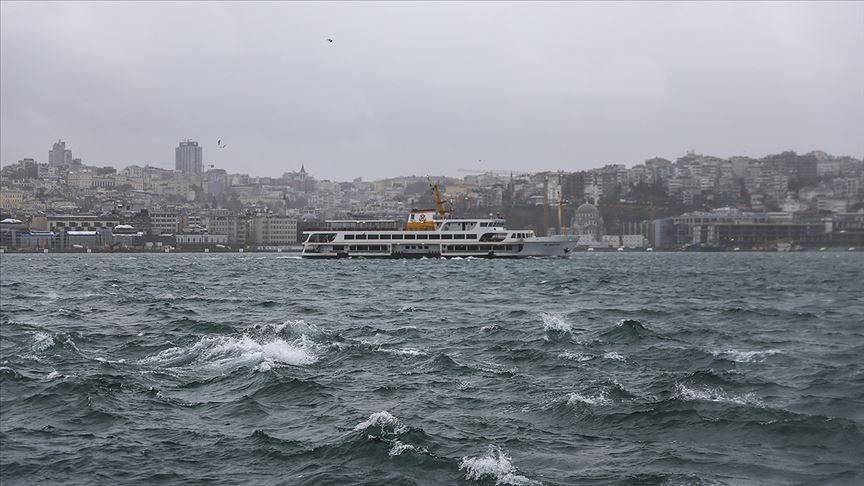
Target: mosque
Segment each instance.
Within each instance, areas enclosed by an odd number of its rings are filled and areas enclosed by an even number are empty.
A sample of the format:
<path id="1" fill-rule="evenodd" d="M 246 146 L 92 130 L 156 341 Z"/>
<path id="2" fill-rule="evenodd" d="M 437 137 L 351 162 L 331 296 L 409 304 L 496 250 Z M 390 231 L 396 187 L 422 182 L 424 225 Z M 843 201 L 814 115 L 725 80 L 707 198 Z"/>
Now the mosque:
<path id="1" fill-rule="evenodd" d="M 608 245 L 601 240 L 604 233 L 604 224 L 603 219 L 597 207 L 587 202 L 578 207 L 575 211 L 571 224 L 572 234 L 579 236 L 578 245 L 584 247 L 602 247 Z"/>

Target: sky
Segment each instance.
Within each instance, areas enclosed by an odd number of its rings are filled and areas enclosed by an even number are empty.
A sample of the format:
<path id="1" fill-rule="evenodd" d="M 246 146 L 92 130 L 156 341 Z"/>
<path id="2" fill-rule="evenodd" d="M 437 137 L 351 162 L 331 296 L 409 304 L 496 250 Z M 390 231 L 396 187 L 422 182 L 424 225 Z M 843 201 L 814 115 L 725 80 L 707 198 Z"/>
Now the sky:
<path id="1" fill-rule="evenodd" d="M 864 156 L 864 2 L 816 3 L 362 3 L 73 3 L 3 2 L 0 8 L 0 161 L 5 165 L 29 156 L 46 163 L 51 143 L 61 138 L 85 164 L 123 166 L 142 163 L 173 168 L 174 148 L 181 139 L 192 138 L 203 145 L 205 162 L 232 172 L 276 176 L 304 165 L 317 178 L 344 180 L 432 174 L 463 175 L 476 170 L 581 170 L 616 162 L 630 166 L 655 156 L 674 159 L 689 150 L 721 157 L 818 150 L 839 155 Z"/>

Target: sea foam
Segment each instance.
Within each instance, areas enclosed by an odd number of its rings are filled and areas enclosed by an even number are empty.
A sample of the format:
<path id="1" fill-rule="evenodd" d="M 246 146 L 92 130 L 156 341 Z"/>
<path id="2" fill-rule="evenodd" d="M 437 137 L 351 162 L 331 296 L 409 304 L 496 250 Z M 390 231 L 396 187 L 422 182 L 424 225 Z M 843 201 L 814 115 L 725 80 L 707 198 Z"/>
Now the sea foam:
<path id="1" fill-rule="evenodd" d="M 496 485 L 514 485 L 518 486 L 527 485 L 535 485 L 539 483 L 523 476 L 519 475 L 517 470 L 513 465 L 509 456 L 504 453 L 501 449 L 495 446 L 491 446 L 485 455 L 477 457 L 463 457 L 459 466 L 460 471 L 464 470 L 466 480 L 473 481 L 494 480 Z"/>
<path id="2" fill-rule="evenodd" d="M 568 395 L 567 404 L 572 406 L 578 403 L 582 403 L 590 405 L 609 405 L 612 401 L 606 392 L 602 392 L 592 395 L 585 395 L 573 392 Z"/>
<path id="3" fill-rule="evenodd" d="M 768 356 L 780 353 L 780 351 L 776 349 L 758 350 L 742 351 L 740 350 L 730 349 L 719 352 L 711 353 L 716 356 L 726 358 L 733 361 L 746 363 L 755 362 L 764 362 Z"/>
<path id="4" fill-rule="evenodd" d="M 204 337 L 189 347 L 174 347 L 164 350 L 153 356 L 140 360 L 139 364 L 155 364 L 170 368 L 181 368 L 188 367 L 209 369 L 224 372 L 247 366 L 251 366 L 260 371 L 266 371 L 279 364 L 298 365 L 307 365 L 318 361 L 315 354 L 316 344 L 305 337 L 289 342 L 281 338 L 273 338 L 269 340 L 257 340 L 249 335 L 237 336 Z"/>
<path id="5" fill-rule="evenodd" d="M 356 431 L 361 431 L 373 426 L 377 426 L 382 428 L 389 425 L 395 427 L 398 423 L 398 419 L 389 412 L 385 410 L 379 412 L 371 413 L 368 419 L 356 425 L 354 429 Z"/>
<path id="6" fill-rule="evenodd" d="M 677 385 L 678 397 L 685 400 L 694 401 L 703 401 L 762 407 L 765 405 L 752 393 L 740 394 L 735 394 L 729 393 L 722 389 L 713 387 L 697 388 L 690 388 L 684 385 Z"/>
<path id="7" fill-rule="evenodd" d="M 31 348 L 34 352 L 42 352 L 50 348 L 55 345 L 54 339 L 49 333 L 38 331 L 33 334 L 34 342 Z"/>
<path id="8" fill-rule="evenodd" d="M 566 321 L 560 316 L 548 313 L 541 314 L 544 326 L 544 330 L 548 332 L 550 331 L 564 333 L 571 332 L 573 325 Z"/>

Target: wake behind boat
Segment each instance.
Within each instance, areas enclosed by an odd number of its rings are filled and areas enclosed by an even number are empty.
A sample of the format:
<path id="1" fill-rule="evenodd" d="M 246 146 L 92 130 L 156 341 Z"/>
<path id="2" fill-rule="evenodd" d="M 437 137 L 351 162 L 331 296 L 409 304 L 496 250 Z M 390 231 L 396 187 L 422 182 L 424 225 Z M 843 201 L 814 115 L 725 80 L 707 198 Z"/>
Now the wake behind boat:
<path id="1" fill-rule="evenodd" d="M 404 226 L 393 220 L 367 220 L 363 221 L 347 220 L 327 221 L 325 229 L 304 232 L 303 250 L 301 256 L 305 258 L 328 258 L 365 257 L 369 258 L 478 257 L 522 258 L 529 257 L 566 257 L 573 251 L 577 243 L 578 237 L 567 235 L 537 237 L 533 230 L 514 230 L 505 228 L 505 220 L 498 218 L 482 219 L 478 218 L 462 219 L 448 218 L 450 210 L 442 199 L 438 185 L 430 182 L 436 209 L 416 209 L 411 211 Z"/>

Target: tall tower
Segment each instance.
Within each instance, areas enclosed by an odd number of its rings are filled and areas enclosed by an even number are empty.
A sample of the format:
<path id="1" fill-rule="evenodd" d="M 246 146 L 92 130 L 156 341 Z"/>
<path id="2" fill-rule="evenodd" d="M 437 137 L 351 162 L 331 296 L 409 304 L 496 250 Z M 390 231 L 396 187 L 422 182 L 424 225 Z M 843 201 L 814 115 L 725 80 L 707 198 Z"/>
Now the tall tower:
<path id="1" fill-rule="evenodd" d="M 70 149 L 66 149 L 65 141 L 59 140 L 53 144 L 52 148 L 49 152 L 49 166 L 59 166 L 72 164 L 72 153 Z"/>
<path id="2" fill-rule="evenodd" d="M 175 170 L 188 174 L 201 174 L 203 165 L 203 148 L 198 145 L 198 142 L 186 139 L 180 142 L 175 149 Z"/>

